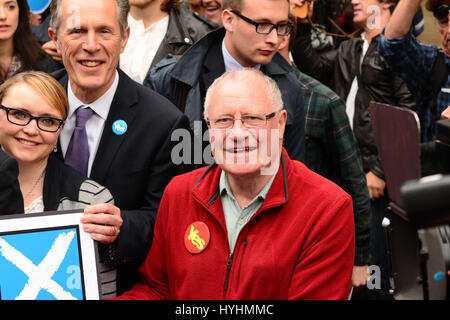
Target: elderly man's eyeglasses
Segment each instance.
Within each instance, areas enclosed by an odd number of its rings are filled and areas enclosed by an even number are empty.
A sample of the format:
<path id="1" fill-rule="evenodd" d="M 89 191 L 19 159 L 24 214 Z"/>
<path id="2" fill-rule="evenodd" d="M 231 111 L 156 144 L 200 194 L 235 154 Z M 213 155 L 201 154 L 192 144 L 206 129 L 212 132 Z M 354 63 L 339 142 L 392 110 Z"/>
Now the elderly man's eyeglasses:
<path id="1" fill-rule="evenodd" d="M 443 4 L 436 7 L 433 12 L 434 17 L 437 19 L 440 24 L 444 24 L 448 23 L 448 16 L 450 9 L 450 5 L 444 4 Z"/>
<path id="2" fill-rule="evenodd" d="M 29 113 L 25 111 L 17 109 L 11 108 L 6 107 L 0 104 L 0 109 L 5 110 L 7 116 L 7 120 L 15 125 L 24 126 L 28 125 L 33 119 L 36 120 L 38 128 L 43 131 L 48 132 L 56 132 L 64 124 L 63 120 L 57 118 L 44 116 L 40 117 L 34 117 Z"/>
<path id="3" fill-rule="evenodd" d="M 230 11 L 243 20 L 255 26 L 256 28 L 256 32 L 260 34 L 264 34 L 266 35 L 271 33 L 273 29 L 276 29 L 277 34 L 280 36 L 284 36 L 288 35 L 291 31 L 292 29 L 292 25 L 288 23 L 280 24 L 274 24 L 266 22 L 257 22 L 245 16 L 234 10 Z"/>
<path id="4" fill-rule="evenodd" d="M 233 128 L 235 120 L 240 120 L 243 126 L 248 129 L 253 128 L 261 128 L 266 126 L 268 120 L 274 117 L 280 110 L 274 112 L 267 115 L 263 114 L 245 114 L 240 117 L 242 118 L 236 118 L 229 116 L 223 116 L 218 118 L 212 119 L 207 119 L 207 124 L 211 126 L 214 129 L 219 129 L 224 130 Z"/>

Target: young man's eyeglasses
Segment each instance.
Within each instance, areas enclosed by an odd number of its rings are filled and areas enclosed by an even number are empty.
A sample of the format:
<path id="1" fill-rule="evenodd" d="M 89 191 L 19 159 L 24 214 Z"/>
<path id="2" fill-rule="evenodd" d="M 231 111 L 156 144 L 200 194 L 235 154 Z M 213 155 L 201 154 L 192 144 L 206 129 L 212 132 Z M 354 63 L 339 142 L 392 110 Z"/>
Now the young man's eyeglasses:
<path id="1" fill-rule="evenodd" d="M 24 126 L 28 125 L 33 119 L 36 120 L 38 128 L 43 131 L 48 132 L 56 132 L 64 124 L 63 120 L 57 118 L 45 116 L 39 117 L 34 117 L 29 113 L 25 111 L 17 109 L 11 108 L 6 107 L 0 104 L 0 109 L 5 110 L 7 116 L 7 120 L 15 125 Z"/>
<path id="2" fill-rule="evenodd" d="M 273 29 L 276 29 L 277 35 L 281 36 L 285 36 L 289 34 L 290 33 L 292 29 L 292 25 L 288 23 L 278 24 L 274 24 L 266 22 L 257 22 L 245 16 L 234 10 L 231 10 L 231 12 L 243 20 L 255 26 L 256 28 L 256 32 L 260 34 L 264 34 L 266 35 L 271 33 Z"/>
<path id="3" fill-rule="evenodd" d="M 437 19 L 440 24 L 447 24 L 448 22 L 448 16 L 450 9 L 450 5 L 445 4 L 441 4 L 434 9 L 433 12 L 434 17 Z"/>
<path id="4" fill-rule="evenodd" d="M 274 112 L 267 115 L 263 114 L 246 114 L 241 116 L 241 118 L 236 118 L 229 116 L 223 116 L 218 118 L 212 119 L 207 119 L 207 124 L 211 126 L 212 128 L 217 129 L 229 129 L 233 128 L 235 120 L 241 120 L 243 126 L 248 129 L 253 128 L 261 128 L 266 126 L 268 120 L 274 117 L 280 110 Z"/>

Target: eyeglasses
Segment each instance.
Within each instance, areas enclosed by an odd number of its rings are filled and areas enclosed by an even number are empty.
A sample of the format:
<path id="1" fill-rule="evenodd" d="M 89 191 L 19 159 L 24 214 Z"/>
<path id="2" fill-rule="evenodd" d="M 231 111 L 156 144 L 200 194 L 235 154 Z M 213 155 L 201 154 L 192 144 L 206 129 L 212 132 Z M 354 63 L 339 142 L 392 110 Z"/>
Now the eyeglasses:
<path id="1" fill-rule="evenodd" d="M 43 131 L 48 132 L 56 132 L 64 124 L 63 120 L 57 118 L 44 116 L 42 117 L 34 117 L 29 113 L 25 111 L 6 107 L 0 104 L 0 109 L 5 110 L 7 116 L 7 120 L 15 125 L 24 126 L 28 125 L 33 119 L 36 120 L 38 128 Z"/>
<path id="2" fill-rule="evenodd" d="M 443 24 L 444 25 L 448 23 L 448 16 L 450 9 L 450 5 L 444 4 L 437 6 L 433 11 L 433 13 L 434 17 L 438 20 L 439 24 Z"/>
<path id="3" fill-rule="evenodd" d="M 266 126 L 268 120 L 274 117 L 280 110 L 274 112 L 267 115 L 263 114 L 245 114 L 240 118 L 236 118 L 228 116 L 225 116 L 213 119 L 207 119 L 207 124 L 213 128 L 222 130 L 229 129 L 233 128 L 235 120 L 240 120 L 243 126 L 248 129 L 251 128 L 260 128 Z"/>
<path id="4" fill-rule="evenodd" d="M 266 35 L 271 33 L 273 29 L 276 29 L 277 35 L 281 36 L 285 36 L 289 34 L 291 31 L 293 26 L 292 25 L 288 23 L 280 24 L 274 24 L 266 22 L 257 22 L 245 16 L 234 10 L 230 11 L 243 20 L 251 24 L 256 27 L 256 32 L 260 34 L 264 34 Z"/>

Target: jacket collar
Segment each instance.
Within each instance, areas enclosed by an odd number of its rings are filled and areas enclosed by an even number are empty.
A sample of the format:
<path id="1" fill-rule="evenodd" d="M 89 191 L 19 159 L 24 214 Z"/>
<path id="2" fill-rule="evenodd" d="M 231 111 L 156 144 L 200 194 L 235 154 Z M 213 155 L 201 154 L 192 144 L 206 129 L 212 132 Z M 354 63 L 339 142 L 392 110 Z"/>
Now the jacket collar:
<path id="1" fill-rule="evenodd" d="M 179 9 L 170 9 L 168 13 L 169 15 L 169 19 L 167 31 L 164 38 L 162 42 L 158 48 L 151 65 L 147 73 L 147 77 L 150 72 L 151 68 L 157 64 L 157 62 L 162 60 L 166 56 L 172 52 L 171 47 L 173 46 L 192 45 L 194 41 L 191 36 L 187 30 L 185 21 L 183 21 L 183 17 L 186 13 L 179 11 L 185 9 L 181 8 Z"/>
<path id="2" fill-rule="evenodd" d="M 110 166 L 115 158 L 115 156 L 124 140 L 126 139 L 126 135 L 117 135 L 112 132 L 113 123 L 118 120 L 124 120 L 127 124 L 129 128 L 133 126 L 133 122 L 136 115 L 133 107 L 139 102 L 139 100 L 135 82 L 130 79 L 126 74 L 119 69 L 119 83 L 113 99 L 111 105 L 101 138 L 99 144 L 92 167 L 91 174 L 91 178 L 102 184 L 103 184 L 108 174 Z"/>
<path id="3" fill-rule="evenodd" d="M 223 27 L 209 33 L 205 36 L 199 40 L 190 48 L 186 51 L 178 61 L 170 73 L 171 77 L 192 87 L 197 81 L 199 77 L 205 57 L 209 49 L 213 43 L 219 39 L 223 38 L 225 34 L 225 30 Z M 186 68 L 188 68 L 190 72 L 186 72 Z"/>
<path id="4" fill-rule="evenodd" d="M 219 221 L 224 221 L 222 205 L 219 192 L 219 184 L 220 176 L 222 171 L 217 164 L 210 165 L 192 188 L 191 191 L 195 199 Z M 276 207 L 281 206 L 287 203 L 289 198 L 288 180 L 287 178 L 290 173 L 291 167 L 291 160 L 283 147 L 281 158 L 280 165 L 271 187 L 263 204 L 257 213 Z"/>
<path id="5" fill-rule="evenodd" d="M 166 35 L 166 41 L 171 44 L 182 43 L 188 44 L 192 44 L 193 40 L 187 30 L 185 25 L 183 25 L 181 10 L 185 10 L 181 8 L 179 9 L 169 9 L 169 20 L 168 29 Z"/>

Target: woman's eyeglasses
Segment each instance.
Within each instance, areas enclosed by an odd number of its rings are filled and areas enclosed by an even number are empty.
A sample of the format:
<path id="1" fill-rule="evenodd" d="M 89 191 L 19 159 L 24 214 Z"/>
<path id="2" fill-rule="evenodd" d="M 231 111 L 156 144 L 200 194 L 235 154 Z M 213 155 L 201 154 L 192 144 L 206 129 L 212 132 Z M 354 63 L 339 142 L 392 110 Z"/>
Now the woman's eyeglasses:
<path id="1" fill-rule="evenodd" d="M 63 120 L 57 118 L 45 116 L 37 117 L 32 116 L 31 114 L 25 111 L 17 109 L 11 108 L 6 107 L 0 104 L 0 109 L 5 110 L 7 116 L 7 120 L 15 125 L 24 126 L 28 125 L 33 119 L 36 120 L 38 128 L 43 131 L 48 132 L 54 132 L 58 131 L 60 127 L 64 124 Z"/>

